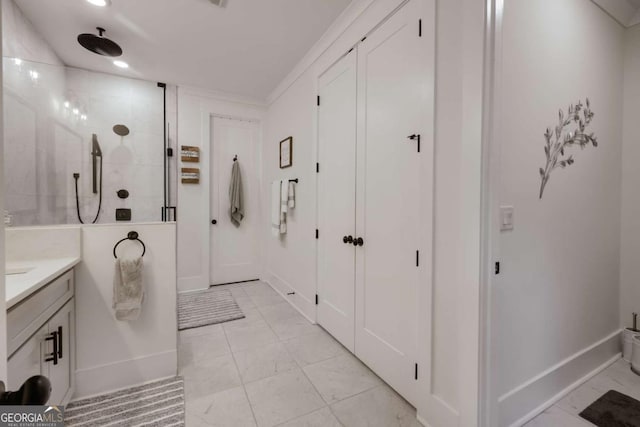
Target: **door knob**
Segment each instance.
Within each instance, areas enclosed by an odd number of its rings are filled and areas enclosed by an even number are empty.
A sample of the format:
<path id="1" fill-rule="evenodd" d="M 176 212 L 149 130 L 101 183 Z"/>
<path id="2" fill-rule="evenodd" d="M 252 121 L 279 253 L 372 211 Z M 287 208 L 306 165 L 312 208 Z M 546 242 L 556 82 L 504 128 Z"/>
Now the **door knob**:
<path id="1" fill-rule="evenodd" d="M 215 219 L 214 218 L 211 222 L 211 224 L 216 225 L 217 224 L 217 220 Z"/>
<path id="2" fill-rule="evenodd" d="M 356 246 L 363 246 L 364 242 L 362 238 L 360 237 L 353 239 L 353 245 Z"/>
<path id="3" fill-rule="evenodd" d="M 352 243 L 354 240 L 352 236 L 350 235 L 348 236 L 344 236 L 343 239 L 343 243 L 348 244 L 348 243 Z"/>

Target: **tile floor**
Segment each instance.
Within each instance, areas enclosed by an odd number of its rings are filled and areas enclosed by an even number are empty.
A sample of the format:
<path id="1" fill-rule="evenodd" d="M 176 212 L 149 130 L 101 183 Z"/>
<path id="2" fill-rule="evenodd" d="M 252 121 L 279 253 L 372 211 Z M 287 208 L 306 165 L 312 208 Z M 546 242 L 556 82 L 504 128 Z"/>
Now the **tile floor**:
<path id="1" fill-rule="evenodd" d="M 216 426 L 242 427 L 259 426 L 305 426 L 309 427 L 356 426 L 382 427 L 405 426 L 419 426 L 414 409 L 319 326 L 311 324 L 266 284 L 260 281 L 241 284 L 225 285 L 234 295 L 246 318 L 222 324 L 183 331 L 179 333 L 179 370 L 185 381 L 187 427 Z"/>
<path id="2" fill-rule="evenodd" d="M 609 390 L 616 390 L 640 401 L 640 377 L 631 371 L 628 363 L 620 359 L 603 371 L 566 396 L 561 400 L 528 423 L 525 427 L 587 427 L 594 425 L 578 416 L 579 413 Z"/>

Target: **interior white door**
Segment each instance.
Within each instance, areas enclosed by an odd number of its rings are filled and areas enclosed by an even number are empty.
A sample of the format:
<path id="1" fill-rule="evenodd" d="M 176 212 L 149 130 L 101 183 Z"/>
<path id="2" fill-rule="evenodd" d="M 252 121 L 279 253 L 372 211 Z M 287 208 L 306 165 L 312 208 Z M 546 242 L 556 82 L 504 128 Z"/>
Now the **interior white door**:
<path id="1" fill-rule="evenodd" d="M 211 128 L 211 142 L 212 146 L 210 163 L 211 213 L 211 249 L 210 276 L 212 285 L 258 279 L 259 275 L 259 187 L 258 156 L 259 126 L 258 122 L 216 117 L 212 117 Z M 236 156 L 241 172 L 244 207 L 244 217 L 238 227 L 231 222 L 230 209 L 229 188 L 233 163 Z"/>
<path id="2" fill-rule="evenodd" d="M 424 288 L 430 286 L 431 236 L 432 213 L 431 206 L 433 179 L 433 36 L 425 36 L 427 28 L 432 34 L 432 14 L 423 10 L 424 1 L 412 0 L 394 14 L 358 46 L 358 115 L 356 235 L 364 239 L 364 244 L 356 249 L 356 355 L 411 403 L 416 405 L 418 400 L 417 370 L 419 339 L 427 340 L 428 334 L 418 337 L 419 309 L 424 317 L 428 317 Z"/>
<path id="3" fill-rule="evenodd" d="M 318 225 L 319 229 L 318 250 L 318 297 L 317 318 L 319 323 L 348 349 L 354 351 L 355 248 L 352 244 L 355 227 L 356 102 L 356 51 L 351 51 L 322 75 L 318 81 L 320 100 L 318 119 L 318 160 L 321 166 L 321 172 L 318 176 Z"/>

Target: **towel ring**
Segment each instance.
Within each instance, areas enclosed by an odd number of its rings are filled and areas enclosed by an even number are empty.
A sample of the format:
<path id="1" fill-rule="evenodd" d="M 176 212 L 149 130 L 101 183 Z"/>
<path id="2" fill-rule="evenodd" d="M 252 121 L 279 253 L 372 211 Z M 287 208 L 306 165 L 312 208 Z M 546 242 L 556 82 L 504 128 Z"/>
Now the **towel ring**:
<path id="1" fill-rule="evenodd" d="M 143 241 L 139 239 L 139 234 L 135 231 L 129 231 L 131 232 L 127 233 L 127 237 L 124 238 L 120 240 L 114 245 L 113 252 L 114 258 L 118 259 L 117 258 L 116 249 L 120 243 L 121 243 L 127 240 L 137 240 L 142 245 L 143 251 L 141 256 L 144 256 L 146 252 L 146 247 Z"/>

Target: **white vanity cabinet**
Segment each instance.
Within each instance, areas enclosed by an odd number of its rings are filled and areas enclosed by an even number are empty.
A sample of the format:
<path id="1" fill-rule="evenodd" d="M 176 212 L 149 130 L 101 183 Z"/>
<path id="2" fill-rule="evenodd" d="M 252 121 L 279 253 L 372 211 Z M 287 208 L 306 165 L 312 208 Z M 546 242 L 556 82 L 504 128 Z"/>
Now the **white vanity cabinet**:
<path id="1" fill-rule="evenodd" d="M 52 382 L 52 392 L 48 403 L 58 405 L 67 404 L 73 394 L 75 367 L 75 332 L 74 279 L 73 270 L 69 270 L 10 308 L 7 313 L 8 347 L 9 354 L 8 365 L 8 390 L 17 390 L 25 380 L 34 375 L 44 375 Z"/>

